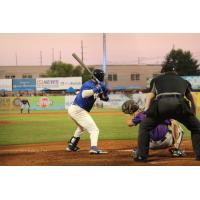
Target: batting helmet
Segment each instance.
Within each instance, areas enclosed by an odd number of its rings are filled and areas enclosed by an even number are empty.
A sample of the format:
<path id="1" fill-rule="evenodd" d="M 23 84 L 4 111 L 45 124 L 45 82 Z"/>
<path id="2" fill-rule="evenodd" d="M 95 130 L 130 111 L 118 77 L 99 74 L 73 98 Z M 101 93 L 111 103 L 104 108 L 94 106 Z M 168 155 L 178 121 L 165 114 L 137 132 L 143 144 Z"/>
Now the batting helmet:
<path id="1" fill-rule="evenodd" d="M 104 81 L 104 74 L 103 70 L 99 69 L 95 69 L 93 72 L 93 77 L 94 77 L 100 81 Z"/>

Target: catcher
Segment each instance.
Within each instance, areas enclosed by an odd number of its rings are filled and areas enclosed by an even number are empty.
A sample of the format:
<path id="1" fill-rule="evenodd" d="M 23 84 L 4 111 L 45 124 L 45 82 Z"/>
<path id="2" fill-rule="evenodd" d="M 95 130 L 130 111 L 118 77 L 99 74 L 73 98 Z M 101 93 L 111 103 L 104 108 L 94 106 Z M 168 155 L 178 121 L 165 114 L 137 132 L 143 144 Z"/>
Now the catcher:
<path id="1" fill-rule="evenodd" d="M 150 136 L 150 149 L 154 150 L 159 149 L 167 148 L 171 147 L 169 150 L 172 156 L 175 157 L 179 157 L 184 155 L 183 151 L 180 148 L 184 132 L 180 125 L 178 125 L 176 121 L 171 119 L 167 119 L 169 120 L 162 121 L 164 122 L 158 125 L 151 131 Z M 122 106 L 122 111 L 126 114 L 130 114 L 130 115 L 134 114 L 136 115 L 133 118 L 127 120 L 127 124 L 129 127 L 136 126 L 146 117 L 145 112 L 140 110 L 137 114 L 135 114 L 135 113 L 139 110 L 139 106 L 132 100 L 127 100 Z"/>

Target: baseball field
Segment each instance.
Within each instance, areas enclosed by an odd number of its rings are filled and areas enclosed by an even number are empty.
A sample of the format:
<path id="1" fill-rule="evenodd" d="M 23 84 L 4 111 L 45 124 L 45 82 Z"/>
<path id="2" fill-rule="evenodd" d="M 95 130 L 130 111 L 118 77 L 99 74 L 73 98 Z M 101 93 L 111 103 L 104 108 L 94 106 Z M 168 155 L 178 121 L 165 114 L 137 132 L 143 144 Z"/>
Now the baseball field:
<path id="1" fill-rule="evenodd" d="M 68 116 L 67 111 L 33 111 L 29 114 L 25 113 L 21 114 L 17 111 L 7 112 L 0 111 L 0 166 L 22 166 L 26 165 L 43 166 L 51 166 L 80 165 L 85 166 L 90 165 L 94 166 L 96 165 L 100 166 L 104 165 L 113 166 L 145 165 L 149 166 L 164 165 L 178 165 L 182 166 L 186 165 L 191 166 L 196 165 L 200 165 L 200 161 L 195 161 L 190 138 L 190 134 L 183 126 L 185 133 L 182 148 L 185 152 L 185 156 L 178 158 L 172 158 L 167 149 L 150 151 L 149 161 L 143 164 L 134 162 L 131 156 L 133 147 L 137 147 L 137 133 L 138 127 L 129 128 L 126 124 L 126 120 L 128 116 L 124 115 L 120 110 L 115 110 L 95 109 L 91 112 L 93 117 L 100 130 L 99 143 L 99 148 L 108 151 L 108 154 L 96 155 L 90 155 L 88 152 L 90 145 L 89 136 L 88 132 L 84 134 L 81 139 L 80 144 L 81 151 L 77 152 L 66 152 L 65 149 L 68 139 L 72 136 L 75 128 L 74 124 Z"/>

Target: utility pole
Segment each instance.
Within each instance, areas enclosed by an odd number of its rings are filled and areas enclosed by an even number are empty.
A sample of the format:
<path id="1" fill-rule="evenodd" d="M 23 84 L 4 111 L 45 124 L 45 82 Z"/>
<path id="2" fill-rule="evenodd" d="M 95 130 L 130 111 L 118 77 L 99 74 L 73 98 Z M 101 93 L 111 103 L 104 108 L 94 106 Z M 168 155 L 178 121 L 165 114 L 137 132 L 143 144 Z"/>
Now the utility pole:
<path id="1" fill-rule="evenodd" d="M 62 58 L 62 54 L 60 49 L 59 55 L 59 59 L 61 62 Z"/>
<path id="2" fill-rule="evenodd" d="M 19 54 L 15 53 L 15 58 L 16 66 L 18 66 L 18 55 Z"/>
<path id="3" fill-rule="evenodd" d="M 42 66 L 42 51 L 40 51 L 40 66 Z"/>
<path id="4" fill-rule="evenodd" d="M 140 63 L 140 57 L 138 57 L 138 66 Z"/>
<path id="5" fill-rule="evenodd" d="M 81 40 L 81 60 L 84 61 L 83 54 L 83 40 Z"/>
<path id="6" fill-rule="evenodd" d="M 54 48 L 52 48 L 52 64 L 54 61 Z"/>
<path id="7" fill-rule="evenodd" d="M 106 72 L 107 65 L 106 67 L 107 64 L 106 57 L 106 33 L 103 33 L 103 62 L 102 69 L 104 72 L 105 74 Z"/>

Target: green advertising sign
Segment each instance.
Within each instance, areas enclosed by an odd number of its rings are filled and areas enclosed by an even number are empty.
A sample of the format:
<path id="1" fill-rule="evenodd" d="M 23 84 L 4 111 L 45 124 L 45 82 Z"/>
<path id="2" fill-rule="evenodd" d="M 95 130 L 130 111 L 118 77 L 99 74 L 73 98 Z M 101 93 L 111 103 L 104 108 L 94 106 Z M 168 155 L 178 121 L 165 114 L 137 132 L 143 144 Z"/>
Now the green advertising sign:
<path id="1" fill-rule="evenodd" d="M 61 110 L 65 109 L 65 101 L 64 96 L 34 96 L 35 97 L 31 97 L 27 98 L 29 99 L 30 107 L 31 105 L 31 110 Z"/>

